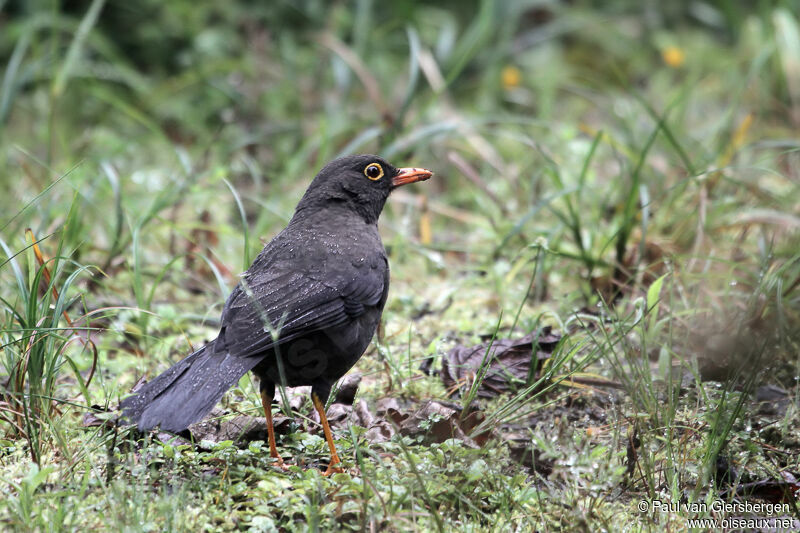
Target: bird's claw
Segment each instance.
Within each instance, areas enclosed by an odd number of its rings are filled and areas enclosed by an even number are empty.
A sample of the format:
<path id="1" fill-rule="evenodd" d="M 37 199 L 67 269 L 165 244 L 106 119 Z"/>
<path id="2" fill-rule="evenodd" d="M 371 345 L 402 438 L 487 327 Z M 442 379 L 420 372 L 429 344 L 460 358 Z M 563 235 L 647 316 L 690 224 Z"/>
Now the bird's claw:
<path id="1" fill-rule="evenodd" d="M 289 471 L 290 469 L 289 465 L 286 464 L 280 456 L 276 457 L 272 457 L 275 461 L 270 465 L 278 468 L 284 471 Z"/>
<path id="2" fill-rule="evenodd" d="M 340 466 L 341 462 L 332 462 L 328 467 L 325 472 L 322 473 L 323 476 L 327 477 L 333 474 L 338 473 L 343 473 L 346 471 Z"/>

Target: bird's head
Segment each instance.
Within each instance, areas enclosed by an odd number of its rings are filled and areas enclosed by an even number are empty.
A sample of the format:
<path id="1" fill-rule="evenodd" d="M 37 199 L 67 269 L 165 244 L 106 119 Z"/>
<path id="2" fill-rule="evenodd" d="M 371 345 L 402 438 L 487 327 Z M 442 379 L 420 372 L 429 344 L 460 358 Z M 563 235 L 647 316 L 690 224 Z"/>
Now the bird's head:
<path id="1" fill-rule="evenodd" d="M 400 186 L 429 179 L 433 172 L 420 168 L 396 168 L 379 156 L 366 154 L 342 157 L 331 162 L 324 166 L 313 180 L 297 207 L 296 214 L 307 208 L 322 208 L 332 206 L 340 206 L 352 210 L 360 215 L 368 223 L 376 222 L 391 191 Z"/>

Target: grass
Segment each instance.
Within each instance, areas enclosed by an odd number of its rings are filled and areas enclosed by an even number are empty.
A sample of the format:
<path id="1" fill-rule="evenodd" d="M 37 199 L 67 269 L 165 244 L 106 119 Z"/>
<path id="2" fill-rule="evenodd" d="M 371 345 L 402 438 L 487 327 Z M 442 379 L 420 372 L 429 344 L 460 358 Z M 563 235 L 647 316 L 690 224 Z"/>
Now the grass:
<path id="1" fill-rule="evenodd" d="M 222 7 L 144 2 L 134 11 L 99 0 L 79 6 L 0 5 L 0 157 L 5 195 L 0 196 L 0 486 L 0 524 L 4 530 L 431 530 L 686 529 L 695 512 L 640 512 L 640 500 L 691 503 L 766 499 L 762 487 L 798 473 L 800 376 L 800 146 L 796 133 L 800 115 L 800 15 L 790 2 L 765 2 L 747 9 L 723 0 L 646 9 L 629 2 L 453 5 L 306 2 L 267 9 L 239 2 Z M 455 402 L 484 416 L 472 433 L 490 432 L 486 445 L 397 434 L 383 443 L 367 439 L 367 429 L 354 424 L 334 434 L 348 473 L 323 478 L 316 467 L 326 458 L 326 443 L 301 406 L 278 446 L 297 463 L 288 474 L 271 468 L 265 442 L 190 444 L 82 422 L 88 413 L 103 418 L 144 374 L 151 378 L 214 335 L 224 299 L 264 242 L 282 228 L 315 171 L 337 154 L 377 152 L 399 165 L 427 166 L 437 173 L 430 182 L 393 194 L 380 223 L 392 266 L 392 285 L 381 334 L 356 368 L 365 376 L 358 394 L 371 408 L 388 396 L 408 410 L 430 399 Z M 460 398 L 450 398 L 439 378 L 417 370 L 431 356 L 436 369 L 450 348 L 522 336 L 545 324 L 567 335 L 537 376 L 495 400 L 477 398 L 485 363 Z M 259 414 L 257 387 L 247 376 L 221 402 L 227 413 Z M 769 385 L 784 390 L 782 409 L 759 402 Z M 788 513 L 798 517 L 795 497 Z"/>

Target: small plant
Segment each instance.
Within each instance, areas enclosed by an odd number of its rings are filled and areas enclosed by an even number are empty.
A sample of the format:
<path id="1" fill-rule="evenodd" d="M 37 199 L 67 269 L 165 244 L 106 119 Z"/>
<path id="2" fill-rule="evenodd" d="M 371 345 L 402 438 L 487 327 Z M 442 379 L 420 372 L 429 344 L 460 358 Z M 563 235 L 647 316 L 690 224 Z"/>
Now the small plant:
<path id="1" fill-rule="evenodd" d="M 51 260 L 45 260 L 38 243 L 29 229 L 26 233 L 27 244 L 21 251 L 13 252 L 1 238 L 0 245 L 8 256 L 0 268 L 12 272 L 17 288 L 14 301 L 1 297 L 2 324 L 0 340 L 4 356 L 2 360 L 7 378 L 0 397 L 0 416 L 7 424 L 9 436 L 13 438 L 23 437 L 27 440 L 31 459 L 40 465 L 43 450 L 53 425 L 53 418 L 60 413 L 58 393 L 59 380 L 66 365 L 72 369 L 81 390 L 85 393 L 94 373 L 94 364 L 86 380 L 66 351 L 79 330 L 69 318 L 68 309 L 75 300 L 73 284 L 88 269 L 62 255 L 64 240 L 60 240 L 57 252 Z M 92 350 L 96 365 L 96 349 L 90 340 L 80 340 L 84 349 Z M 75 221 L 79 210 L 72 208 L 65 225 Z"/>

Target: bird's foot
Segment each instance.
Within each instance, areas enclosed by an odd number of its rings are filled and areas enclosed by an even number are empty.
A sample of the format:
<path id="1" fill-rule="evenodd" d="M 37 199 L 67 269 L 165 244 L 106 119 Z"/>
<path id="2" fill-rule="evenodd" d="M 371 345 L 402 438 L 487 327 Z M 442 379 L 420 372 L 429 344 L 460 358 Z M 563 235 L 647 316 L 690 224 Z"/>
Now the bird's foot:
<path id="1" fill-rule="evenodd" d="M 290 467 L 283 461 L 282 457 L 278 456 L 272 458 L 276 460 L 270 465 L 278 468 L 284 471 L 289 471 Z"/>
<path id="2" fill-rule="evenodd" d="M 341 466 L 340 460 L 339 461 L 331 462 L 325 472 L 321 474 L 326 477 L 336 473 L 344 473 L 345 471 Z"/>

